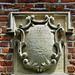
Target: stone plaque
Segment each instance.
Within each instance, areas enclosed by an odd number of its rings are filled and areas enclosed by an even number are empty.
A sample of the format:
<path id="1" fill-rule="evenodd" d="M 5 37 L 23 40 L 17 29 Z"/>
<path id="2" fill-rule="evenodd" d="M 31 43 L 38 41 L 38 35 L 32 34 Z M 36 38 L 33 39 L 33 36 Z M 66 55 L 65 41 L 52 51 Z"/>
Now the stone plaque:
<path id="1" fill-rule="evenodd" d="M 10 26 L 12 27 L 12 31 L 10 28 L 7 29 L 8 33 L 16 32 L 14 34 L 15 41 L 14 44 L 15 50 L 14 63 L 15 63 L 14 67 L 14 71 L 15 75 L 20 75 L 33 74 L 31 75 L 36 74 L 34 75 L 41 74 L 46 74 L 57 75 L 55 74 L 60 75 L 58 74 L 63 75 L 67 75 L 64 72 L 64 32 L 65 34 L 66 30 L 68 30 L 65 26 L 67 24 L 64 19 L 64 17 L 66 16 L 62 16 L 62 20 L 61 18 L 60 20 L 61 16 L 57 17 L 57 16 L 58 15 L 53 13 L 52 15 L 48 13 L 46 14 L 47 13 L 42 14 L 38 13 L 39 14 L 35 13 L 34 16 L 32 13 L 28 14 L 29 13 L 25 14 L 24 13 L 20 15 L 12 14 L 11 15 L 12 19 L 13 19 L 12 21 L 14 25 L 15 26 Z M 72 29 L 69 29 L 69 30 L 70 33 Z M 13 17 L 12 17 L 13 15 L 15 16 Z M 67 17 L 65 18 L 66 20 L 67 18 Z M 56 20 L 53 19 L 55 18 Z M 57 25 L 54 25 L 55 24 Z M 62 24 L 64 25 L 61 25 Z"/>
<path id="2" fill-rule="evenodd" d="M 51 69 L 52 71 L 52 67 L 54 69 L 53 67 L 55 67 L 62 53 L 62 48 L 64 43 L 62 39 L 63 34 L 64 30 L 59 23 L 57 26 L 54 26 L 51 22 L 51 20 L 55 19 L 51 16 L 50 17 L 47 15 L 45 15 L 45 20 L 35 20 L 34 17 L 36 16 L 32 15 L 30 16 L 29 16 L 26 18 L 30 21 L 29 22 L 26 26 L 24 26 L 21 24 L 20 24 L 18 29 L 16 31 L 16 43 L 18 47 L 18 49 L 17 47 L 18 53 L 21 58 L 25 68 L 31 69 L 36 72 L 39 72 L 40 73 Z M 19 37 L 21 38 L 18 38 Z"/>

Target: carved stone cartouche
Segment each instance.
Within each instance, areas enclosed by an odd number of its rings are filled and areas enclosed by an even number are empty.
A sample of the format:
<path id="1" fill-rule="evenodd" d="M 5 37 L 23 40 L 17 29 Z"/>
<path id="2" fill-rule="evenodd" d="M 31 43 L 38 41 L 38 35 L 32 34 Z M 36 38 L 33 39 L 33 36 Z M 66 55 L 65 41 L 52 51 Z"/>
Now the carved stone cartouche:
<path id="1" fill-rule="evenodd" d="M 64 31 L 64 30 L 59 23 L 57 26 L 56 26 L 52 24 L 52 22 L 54 19 L 51 15 L 50 17 L 47 15 L 45 15 L 45 20 L 35 20 L 35 16 L 33 15 L 26 17 L 26 19 L 28 22 L 28 24 L 24 26 L 25 25 L 20 24 L 18 29 L 16 29 L 16 43 L 18 47 L 18 53 L 21 58 L 23 63 L 25 67 L 25 68 L 29 68 L 35 70 L 33 71 L 41 72 L 46 71 L 46 70 L 51 68 L 51 67 L 56 65 L 61 54 L 62 54 L 62 50 L 63 46 L 64 43 L 62 39 Z M 60 38 L 57 37 L 59 36 Z"/>

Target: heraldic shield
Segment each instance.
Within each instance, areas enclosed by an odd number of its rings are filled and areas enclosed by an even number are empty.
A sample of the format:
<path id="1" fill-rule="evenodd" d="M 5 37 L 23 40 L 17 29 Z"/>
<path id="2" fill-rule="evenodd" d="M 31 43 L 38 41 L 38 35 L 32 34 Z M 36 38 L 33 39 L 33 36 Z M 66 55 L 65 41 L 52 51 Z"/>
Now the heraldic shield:
<path id="1" fill-rule="evenodd" d="M 61 24 L 58 23 L 58 25 L 53 25 L 53 23 L 54 17 L 47 15 L 44 16 L 44 20 L 36 20 L 34 15 L 29 15 L 31 16 L 27 16 L 26 19 L 27 23 L 26 25 L 20 24 L 18 28 L 16 30 L 16 41 L 15 41 L 16 43 L 18 54 L 22 60 L 23 64 L 25 68 L 31 69 L 36 72 L 43 72 L 47 70 L 56 65 L 62 53 L 64 42 L 62 38 L 64 33 L 64 30 L 62 26 L 61 28 Z"/>

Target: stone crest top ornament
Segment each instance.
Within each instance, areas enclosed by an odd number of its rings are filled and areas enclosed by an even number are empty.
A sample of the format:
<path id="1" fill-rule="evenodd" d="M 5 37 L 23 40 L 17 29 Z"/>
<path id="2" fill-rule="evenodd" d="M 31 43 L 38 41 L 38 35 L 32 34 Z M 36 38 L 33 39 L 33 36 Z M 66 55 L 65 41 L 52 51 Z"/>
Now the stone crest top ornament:
<path id="1" fill-rule="evenodd" d="M 22 17 L 25 21 L 22 21 L 20 18 L 20 23 L 18 22 L 17 24 L 15 21 L 17 21 L 17 17 L 15 15 L 15 19 L 14 17 L 12 17 L 14 14 L 12 15 L 11 13 L 10 17 L 11 16 L 13 20 L 14 22 L 12 23 L 10 23 L 16 25 L 12 27 L 11 25 L 11 27 L 15 29 L 12 29 L 12 32 L 11 29 L 12 28 L 7 28 L 7 31 L 8 33 L 15 32 L 15 47 L 17 47 L 17 52 L 19 57 L 20 55 L 19 59 L 20 57 L 22 62 L 21 65 L 23 62 L 24 67 L 40 73 L 46 71 L 46 70 L 50 70 L 57 65 L 58 62 L 60 57 L 61 56 L 63 51 L 64 41 L 63 37 L 65 32 L 67 31 L 65 30 L 69 30 L 70 33 L 72 30 L 71 28 L 67 29 L 60 24 L 60 20 L 59 23 L 56 25 L 54 25 L 53 20 L 54 22 L 54 18 L 53 15 L 49 15 L 48 12 L 45 16 L 45 13 L 42 19 L 39 19 L 42 17 L 38 17 L 41 15 L 39 14 L 40 15 L 35 15 L 31 13 L 28 15 L 25 16 L 27 17 Z M 19 15 L 19 17 L 21 16 L 23 15 Z M 37 18 L 35 17 L 38 16 Z M 57 15 L 56 13 L 55 15 Z M 23 23 L 25 22 L 25 24 Z"/>

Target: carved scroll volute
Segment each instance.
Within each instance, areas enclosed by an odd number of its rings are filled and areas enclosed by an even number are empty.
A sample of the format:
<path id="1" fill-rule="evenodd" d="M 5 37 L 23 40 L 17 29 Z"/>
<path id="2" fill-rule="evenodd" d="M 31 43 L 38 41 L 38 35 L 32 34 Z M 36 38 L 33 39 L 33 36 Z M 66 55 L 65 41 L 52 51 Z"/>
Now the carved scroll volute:
<path id="1" fill-rule="evenodd" d="M 63 37 L 63 34 L 61 36 L 60 33 L 65 33 L 64 32 L 64 29 L 62 28 L 60 24 L 59 24 L 56 26 L 52 24 L 52 22 L 54 19 L 54 17 L 50 16 L 50 17 L 47 15 L 45 15 L 45 20 L 35 20 L 35 16 L 33 15 L 29 16 L 25 19 L 29 21 L 29 23 L 28 24 L 24 26 L 25 25 L 20 24 L 18 29 L 16 31 L 16 42 L 18 47 L 17 51 L 18 49 L 18 53 L 21 58 L 23 63 L 25 67 L 25 68 L 29 68 L 34 70 L 38 72 L 42 72 L 54 65 L 56 65 L 59 58 L 62 53 L 63 44 L 64 44 L 62 37 Z M 32 49 L 33 52 L 33 49 L 34 51 L 33 47 L 31 48 L 31 47 L 31 45 L 30 46 L 29 46 L 27 42 L 26 41 L 27 38 L 26 33 L 28 33 L 28 37 L 31 38 L 29 37 L 31 33 L 29 33 L 35 30 L 35 32 L 37 28 L 38 29 L 39 27 L 41 30 L 40 29 L 38 33 L 39 33 L 40 37 L 42 37 L 39 32 L 43 32 L 41 31 L 46 29 L 47 30 L 48 30 L 47 34 L 51 34 L 50 35 L 47 36 L 49 37 L 47 41 L 48 41 L 50 37 L 53 37 L 51 38 L 53 41 L 51 47 L 50 53 L 52 53 L 52 54 L 48 54 L 51 56 L 47 58 L 44 54 L 45 58 L 44 57 L 41 56 L 43 55 L 39 55 L 40 57 L 40 60 L 42 60 L 42 58 L 46 59 L 42 61 L 44 62 L 40 61 L 39 60 L 40 63 L 37 62 L 39 59 L 38 57 L 36 61 L 35 61 L 31 59 L 30 58 L 31 55 L 29 55 L 29 53 L 32 54 L 30 53 L 31 51 L 29 52 L 28 53 L 29 50 L 28 51 L 26 50 L 23 52 L 23 49 L 30 49 L 30 48 Z M 45 43 L 41 43 L 41 41 L 38 45 L 39 50 L 40 49 L 40 45 L 39 45 L 40 44 L 44 44 Z M 36 41 L 37 39 L 39 42 L 40 38 L 39 40 L 37 38 L 36 40 L 33 40 Z M 37 54 L 36 49 L 34 52 Z M 46 35 L 42 33 L 44 37 Z M 55 49 L 55 52 L 53 52 L 53 49 Z M 43 38 L 42 39 L 46 40 L 47 39 Z M 34 43 L 35 44 L 34 47 L 35 46 L 37 47 L 35 43 L 35 42 Z M 19 35 L 20 37 L 18 40 Z M 28 39 L 31 41 L 32 42 L 32 40 Z M 46 48 L 46 46 L 44 47 L 43 48 Z M 26 31 L 30 30 L 29 31 L 29 32 Z M 42 51 L 41 51 L 42 53 L 44 52 Z M 60 39 L 58 38 L 61 37 Z M 33 46 L 34 45 L 32 44 L 32 46 Z M 34 36 L 33 34 L 32 36 Z M 53 36 L 49 36 L 51 35 Z M 49 48 L 48 49 L 50 48 L 48 45 Z M 34 53 L 33 55 L 35 55 Z M 37 35 L 38 37 L 38 34 Z M 29 48 L 27 47 L 30 47 Z M 42 47 L 42 45 L 41 46 Z"/>

